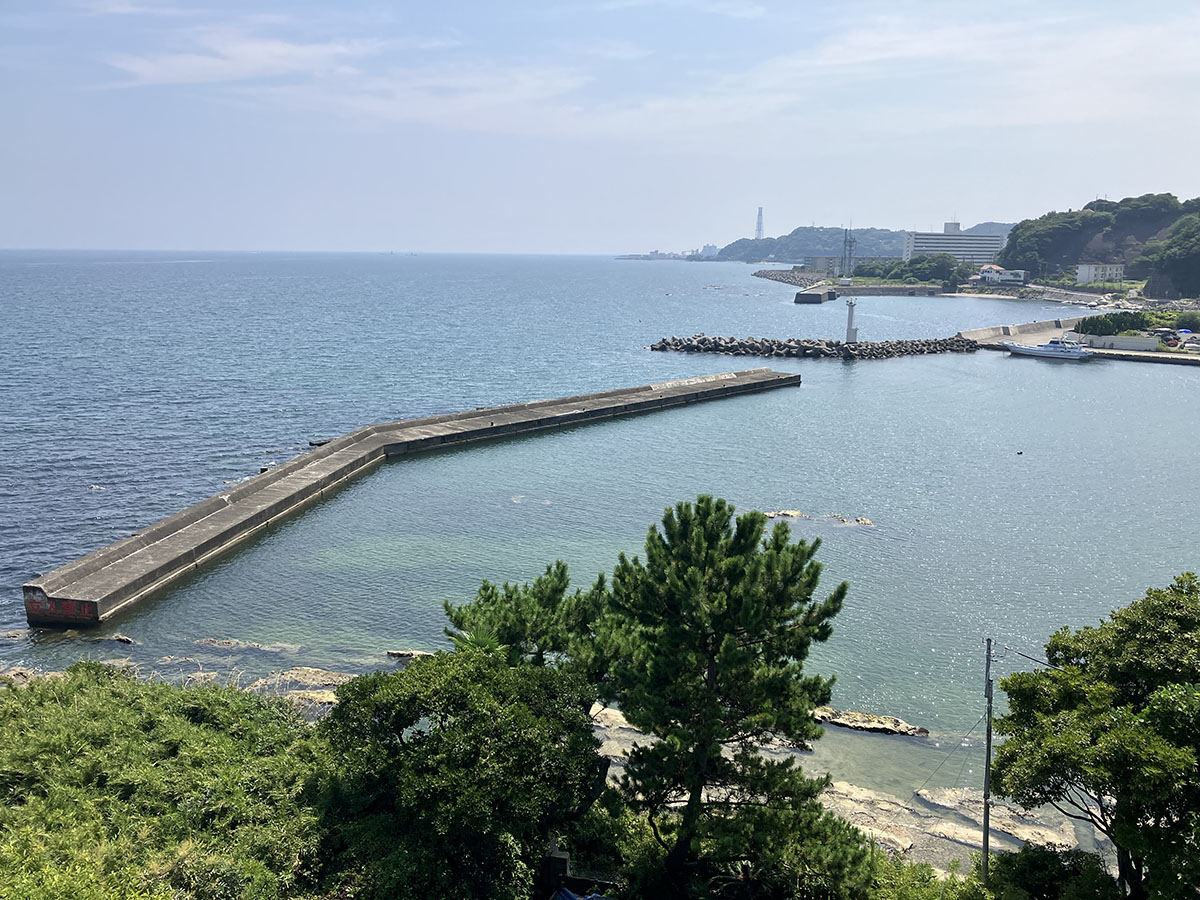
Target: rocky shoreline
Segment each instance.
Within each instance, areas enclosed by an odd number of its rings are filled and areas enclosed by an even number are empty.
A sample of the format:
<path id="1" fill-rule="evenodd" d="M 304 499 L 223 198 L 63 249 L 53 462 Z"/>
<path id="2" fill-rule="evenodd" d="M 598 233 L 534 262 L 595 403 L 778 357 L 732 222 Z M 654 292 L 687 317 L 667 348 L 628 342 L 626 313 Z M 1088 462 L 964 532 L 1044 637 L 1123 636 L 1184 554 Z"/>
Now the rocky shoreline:
<path id="1" fill-rule="evenodd" d="M 970 854 L 981 846 L 982 797 L 975 790 L 918 791 L 909 799 L 836 781 L 821 794 L 825 808 L 857 827 L 886 850 L 945 870 L 953 861 L 968 864 Z M 1051 810 L 1029 812 L 992 801 L 992 849 L 1015 850 L 1025 841 L 1054 843 L 1103 851 L 1092 833 L 1082 834 L 1064 817 Z M 336 704 L 335 689 L 355 676 L 306 666 L 293 666 L 248 683 L 243 689 L 264 696 L 289 700 L 311 721 L 320 718 Z M 610 760 L 609 778 L 619 778 L 632 746 L 652 739 L 629 724 L 618 710 L 596 704 L 592 709 L 593 731 L 601 743 L 600 752 Z M 924 736 L 928 731 L 895 718 L 821 707 L 813 715 L 823 724 L 893 735 Z M 159 664 L 178 666 L 185 686 L 236 681 L 236 673 L 207 670 L 189 657 L 162 657 Z M 0 669 L 0 690 L 7 684 L 18 688 L 35 678 L 59 678 L 62 672 L 39 672 L 20 666 Z M 773 757 L 794 756 L 812 748 L 795 747 L 776 740 L 763 747 L 763 752 Z M 197 645 L 227 649 L 232 645 L 277 652 L 276 647 L 231 640 L 201 639 Z M 427 652 L 416 650 L 392 650 L 383 655 L 399 669 Z M 129 660 L 107 660 L 108 665 L 132 664 Z"/>
<path id="2" fill-rule="evenodd" d="M 698 334 L 690 337 L 673 337 L 664 338 L 650 346 L 651 351 L 698 353 L 715 353 L 728 355 L 797 358 L 882 359 L 914 355 L 973 352 L 981 346 L 975 341 L 957 336 L 949 338 L 918 340 L 897 340 L 878 342 L 845 342 L 827 339 L 788 339 L 715 337 Z"/>

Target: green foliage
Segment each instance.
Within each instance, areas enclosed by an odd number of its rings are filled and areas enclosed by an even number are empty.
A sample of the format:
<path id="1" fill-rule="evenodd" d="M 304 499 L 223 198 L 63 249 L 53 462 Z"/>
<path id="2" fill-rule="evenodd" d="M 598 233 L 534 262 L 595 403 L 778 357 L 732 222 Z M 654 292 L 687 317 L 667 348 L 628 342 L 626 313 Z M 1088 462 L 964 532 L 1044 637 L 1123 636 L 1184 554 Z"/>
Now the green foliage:
<path id="1" fill-rule="evenodd" d="M 584 809 L 602 786 L 606 764 L 598 756 L 587 710 L 595 694 L 579 677 L 544 667 L 510 667 L 502 654 L 470 649 L 417 659 L 401 672 L 366 674 L 338 688 L 339 704 L 319 727 L 334 752 L 335 768 L 323 787 L 322 804 L 334 835 L 339 869 L 360 874 L 356 898 L 484 897 L 526 900 L 535 866 L 550 833 Z"/>
<path id="2" fill-rule="evenodd" d="M 566 565 L 559 559 L 531 583 L 520 585 L 504 583 L 501 587 L 485 580 L 473 600 L 458 607 L 446 601 L 444 606 L 448 619 L 455 628 L 468 632 L 484 631 L 495 636 L 496 640 L 508 648 L 510 662 L 525 660 L 541 667 L 552 659 L 561 661 L 571 642 L 588 633 L 601 608 L 605 594 L 605 582 L 602 575 L 590 590 L 569 592 L 570 582 Z M 576 653 L 575 658 L 582 658 L 583 654 Z M 600 676 L 590 671 L 584 674 Z"/>
<path id="3" fill-rule="evenodd" d="M 1075 849 L 1027 845 L 1014 853 L 995 854 L 990 858 L 988 889 L 993 900 L 1119 900 L 1123 895 L 1117 883 L 1108 872 L 1104 862 L 1098 855 Z M 973 878 L 976 885 L 980 883 L 978 857 Z M 964 900 L 972 894 L 964 891 Z M 978 896 L 987 896 L 981 890 Z"/>
<path id="4" fill-rule="evenodd" d="M 772 737 L 796 747 L 820 735 L 810 711 L 829 700 L 832 679 L 804 675 L 803 662 L 813 642 L 827 640 L 848 587 L 843 583 L 823 600 L 813 599 L 821 567 L 813 558 L 820 542 L 791 544 L 788 526 L 781 523 L 764 539 L 765 516 L 755 511 L 733 519 L 734 509 L 723 501 L 702 495 L 694 504 L 678 503 L 646 537 L 646 561 L 621 555 L 613 576 L 608 608 L 596 626 L 597 641 L 611 661 L 611 679 L 600 688 L 605 699 L 616 702 L 631 723 L 659 740 L 631 751 L 622 783 L 630 806 L 646 814 L 665 852 L 663 879 L 681 897 L 689 884 L 714 876 L 717 864 L 748 863 L 757 870 L 784 873 L 796 883 L 828 882 L 831 897 L 851 889 L 866 853 L 858 833 L 826 813 L 815 799 L 828 780 L 805 778 L 794 758 L 767 760 L 757 748 Z"/>
<path id="5" fill-rule="evenodd" d="M 122 900 L 227 900 L 291 896 L 311 882 L 316 872 L 317 819 L 300 800 L 304 783 L 320 762 L 305 725 L 289 707 L 235 689 L 209 686 L 183 688 L 139 681 L 126 673 L 93 663 L 78 663 L 62 678 L 39 678 L 23 688 L 0 688 L 0 898 L 15 900 L 118 898 Z"/>
<path id="6" fill-rule="evenodd" d="M 943 253 L 916 257 L 908 261 L 897 261 L 893 263 L 863 263 L 855 266 L 854 275 L 858 277 L 878 278 L 890 281 L 899 281 L 913 284 L 938 282 L 955 288 L 978 271 L 978 267 L 965 263 L 960 263 L 953 255 Z"/>
<path id="7" fill-rule="evenodd" d="M 1120 880 L 1132 897 L 1186 897 L 1200 890 L 1199 854 L 1200 776 L 1200 584 L 1193 573 L 1184 573 L 1165 589 L 1150 589 L 1144 598 L 1114 613 L 1097 627 L 1058 631 L 1046 645 L 1047 659 L 1056 669 L 1011 675 L 999 684 L 1008 693 L 1010 712 L 995 723 L 997 732 L 1009 738 L 997 749 L 993 772 L 996 791 L 1030 808 L 1046 803 L 1091 822 L 1117 846 Z"/>
<path id="8" fill-rule="evenodd" d="M 1136 311 L 1122 311 L 1086 317 L 1073 328 L 1079 334 L 1114 335 L 1132 331 L 1151 330 L 1162 327 L 1175 328 L 1191 327 L 1183 323 L 1190 321 L 1200 324 L 1200 313 L 1192 312 L 1175 313 L 1171 311 L 1140 310 Z"/>
<path id="9" fill-rule="evenodd" d="M 1200 311 L 1191 310 L 1178 313 L 1175 322 L 1175 327 L 1179 329 L 1187 329 L 1196 332 L 1200 332 Z"/>
<path id="10" fill-rule="evenodd" d="M 1051 212 L 1035 219 L 1025 220 L 1015 225 L 998 257 L 998 263 L 1007 268 L 1024 269 L 1037 275 L 1048 273 L 1078 262 L 1084 248 L 1090 240 L 1115 222 L 1115 213 L 1085 209 L 1068 213 Z"/>
<path id="11" fill-rule="evenodd" d="M 1048 276 L 1081 262 L 1086 247 L 1089 254 L 1102 253 L 1116 261 L 1129 258 L 1129 248 L 1138 248 L 1174 222 L 1186 210 L 1174 195 L 1166 193 L 1126 198 L 1120 201 L 1096 200 L 1077 211 L 1047 213 L 1040 217 L 1019 222 L 1011 231 L 1007 243 L 999 255 L 998 263 L 1008 268 L 1026 269 L 1037 276 Z M 1146 266 L 1131 266 L 1130 276 L 1147 275 Z"/>
<path id="12" fill-rule="evenodd" d="M 874 880 L 870 896 L 874 900 L 973 900 L 986 898 L 978 884 L 977 874 L 964 879 L 953 873 L 944 879 L 928 864 L 910 862 L 902 857 L 893 857 L 879 850 L 873 855 L 874 869 Z"/>
<path id="13" fill-rule="evenodd" d="M 1074 328 L 1077 333 L 1096 335 L 1115 335 L 1126 331 L 1145 329 L 1155 327 L 1151 324 L 1152 320 L 1149 314 L 1143 311 L 1122 311 L 1087 317 L 1080 321 Z"/>
<path id="14" fill-rule="evenodd" d="M 1182 217 L 1173 225 L 1167 238 L 1154 246 L 1151 257 L 1155 268 L 1167 276 L 1184 297 L 1200 297 L 1200 213 Z"/>
<path id="15" fill-rule="evenodd" d="M 841 256 L 843 248 L 844 228 L 803 226 L 777 238 L 765 238 L 761 240 L 740 239 L 719 250 L 718 259 L 730 261 L 758 262 L 770 259 L 780 262 L 802 263 L 809 256 Z M 854 229 L 857 256 L 899 256 L 903 250 L 905 232 L 874 228 Z"/>

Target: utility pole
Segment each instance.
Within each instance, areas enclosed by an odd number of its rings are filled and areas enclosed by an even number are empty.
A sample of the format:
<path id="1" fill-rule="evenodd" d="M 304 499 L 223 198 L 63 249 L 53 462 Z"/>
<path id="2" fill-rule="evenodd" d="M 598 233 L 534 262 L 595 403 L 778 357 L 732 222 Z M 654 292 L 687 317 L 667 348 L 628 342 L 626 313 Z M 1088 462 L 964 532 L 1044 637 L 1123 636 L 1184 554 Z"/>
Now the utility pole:
<path id="1" fill-rule="evenodd" d="M 993 685 L 990 673 L 992 657 L 992 638 L 986 638 L 985 680 L 986 720 L 985 764 L 983 794 L 983 824 L 981 874 L 984 887 L 988 884 L 989 846 L 990 828 L 990 775 L 992 740 Z"/>

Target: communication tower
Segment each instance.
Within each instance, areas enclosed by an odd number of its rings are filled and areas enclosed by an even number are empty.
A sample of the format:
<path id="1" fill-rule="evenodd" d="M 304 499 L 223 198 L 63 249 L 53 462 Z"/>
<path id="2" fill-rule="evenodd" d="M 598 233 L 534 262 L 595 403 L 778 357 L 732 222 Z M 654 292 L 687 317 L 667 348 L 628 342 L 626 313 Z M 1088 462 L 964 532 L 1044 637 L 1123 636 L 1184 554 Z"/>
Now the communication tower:
<path id="1" fill-rule="evenodd" d="M 755 240 L 762 240 L 764 236 L 763 221 L 763 208 L 758 206 L 757 219 L 755 233 Z"/>
<path id="2" fill-rule="evenodd" d="M 841 275 L 845 277 L 850 277 L 853 273 L 853 266 L 854 248 L 856 244 L 856 240 L 853 235 L 851 227 L 844 230 L 843 251 L 841 265 Z"/>

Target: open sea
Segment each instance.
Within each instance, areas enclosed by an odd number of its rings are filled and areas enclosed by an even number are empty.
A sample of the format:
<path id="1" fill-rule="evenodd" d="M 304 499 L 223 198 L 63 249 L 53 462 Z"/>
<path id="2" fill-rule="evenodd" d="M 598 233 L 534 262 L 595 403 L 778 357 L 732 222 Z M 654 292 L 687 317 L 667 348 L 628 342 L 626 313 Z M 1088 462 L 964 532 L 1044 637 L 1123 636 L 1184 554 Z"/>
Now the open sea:
<path id="1" fill-rule="evenodd" d="M 529 580 L 560 557 L 581 586 L 613 567 L 619 552 L 635 553 L 665 507 L 703 492 L 721 495 L 742 509 L 801 509 L 794 533 L 822 540 L 823 584 L 851 583 L 833 638 L 811 654 L 809 668 L 837 675 L 835 706 L 901 716 L 934 732 L 927 741 L 870 737 L 830 729 L 807 767 L 893 792 L 981 781 L 978 747 L 947 757 L 983 713 L 983 638 L 999 642 L 997 674 L 1030 667 L 1054 629 L 1089 624 L 1196 564 L 1200 482 L 1179 476 L 1196 461 L 1198 369 L 1095 360 L 1076 365 L 987 352 L 874 361 L 778 360 L 649 352 L 648 345 L 664 336 L 842 337 L 846 305 L 794 305 L 792 287 L 753 278 L 748 265 L 599 258 L 365 254 L 50 252 L 2 251 L 0 266 L 0 635 L 0 664 L 58 669 L 75 660 L 130 657 L 145 671 L 171 676 L 174 656 L 249 679 L 297 664 L 357 672 L 388 666 L 386 649 L 444 647 L 442 602 L 468 600 L 482 580 Z M 802 387 L 394 461 L 95 632 L 25 631 L 22 583 L 308 449 L 309 439 L 333 437 L 368 423 L 633 385 L 762 365 L 804 374 Z M 859 299 L 855 317 L 861 340 L 950 336 L 961 329 L 1074 315 L 1072 307 L 1016 300 L 870 297 Z M 274 650 L 232 652 L 194 643 L 206 637 L 278 645 Z M 845 526 L 830 515 L 870 518 L 875 527 Z M 118 631 L 137 644 L 109 640 Z"/>

